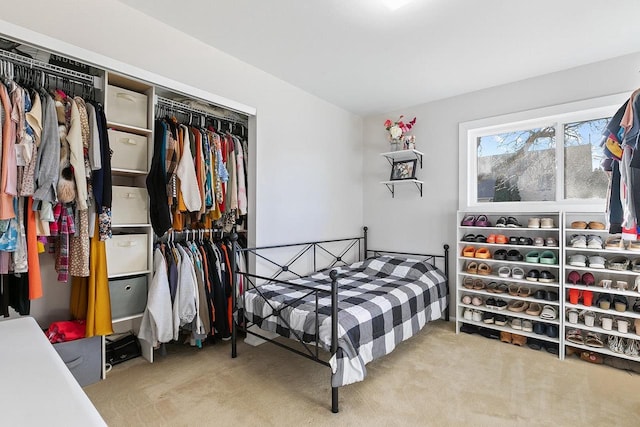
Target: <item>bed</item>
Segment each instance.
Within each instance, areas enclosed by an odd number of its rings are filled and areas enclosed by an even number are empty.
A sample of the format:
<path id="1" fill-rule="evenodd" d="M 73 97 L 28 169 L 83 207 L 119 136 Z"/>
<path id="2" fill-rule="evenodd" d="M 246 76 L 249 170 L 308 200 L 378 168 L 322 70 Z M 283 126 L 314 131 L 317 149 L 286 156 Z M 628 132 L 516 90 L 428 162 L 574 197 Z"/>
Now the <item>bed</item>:
<path id="1" fill-rule="evenodd" d="M 363 237 L 246 249 L 234 247 L 237 252 L 273 264 L 276 271 L 270 276 L 259 276 L 236 269 L 234 288 L 241 284 L 244 290 L 233 302 L 235 320 L 232 331 L 232 358 L 237 356 L 237 329 L 288 349 L 331 368 L 332 412 L 338 412 L 338 388 L 364 379 L 366 375 L 366 364 L 391 352 L 398 344 L 419 332 L 427 322 L 443 318 L 448 319 L 448 245 L 444 245 L 444 253 L 435 255 L 373 250 L 366 249 L 367 230 L 365 226 Z M 301 247 L 288 263 L 281 264 L 266 257 L 263 252 Z M 309 264 L 314 272 L 308 274 L 292 273 L 292 264 L 305 255 L 312 255 L 313 261 Z M 258 332 L 252 326 L 297 341 L 298 345 L 292 345 Z M 318 251 L 331 256 L 324 258 L 324 268 L 318 268 Z M 345 245 L 343 250 L 327 250 L 327 245 Z M 284 273 L 294 277 L 286 280 L 279 278 Z"/>

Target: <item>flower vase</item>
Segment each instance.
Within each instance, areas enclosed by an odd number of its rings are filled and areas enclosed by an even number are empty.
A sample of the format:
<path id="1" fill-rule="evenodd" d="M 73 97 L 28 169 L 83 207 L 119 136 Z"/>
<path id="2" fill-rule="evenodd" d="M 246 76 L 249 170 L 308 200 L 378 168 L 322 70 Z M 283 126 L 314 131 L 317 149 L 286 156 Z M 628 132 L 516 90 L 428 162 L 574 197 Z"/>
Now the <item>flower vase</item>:
<path id="1" fill-rule="evenodd" d="M 398 139 L 391 139 L 390 142 L 391 151 L 398 151 L 402 149 L 402 142 Z"/>

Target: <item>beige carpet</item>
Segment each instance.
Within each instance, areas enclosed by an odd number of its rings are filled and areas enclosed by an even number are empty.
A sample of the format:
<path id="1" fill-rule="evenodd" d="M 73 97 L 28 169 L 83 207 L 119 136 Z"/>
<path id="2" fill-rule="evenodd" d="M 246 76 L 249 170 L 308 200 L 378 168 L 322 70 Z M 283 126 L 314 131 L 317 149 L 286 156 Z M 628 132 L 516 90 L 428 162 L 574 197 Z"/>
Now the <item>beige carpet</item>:
<path id="1" fill-rule="evenodd" d="M 167 357 L 159 357 L 153 365 L 139 358 L 116 366 L 105 380 L 84 389 L 109 426 L 161 426 L 272 426 L 327 425 L 366 426 L 493 426 L 536 425 L 560 426 L 603 425 L 638 426 L 640 422 L 640 376 L 602 365 L 592 365 L 575 358 L 562 361 L 547 353 L 502 343 L 475 335 L 455 334 L 451 323 L 437 322 L 400 346 L 391 354 L 368 365 L 366 381 L 340 388 L 340 414 L 330 413 L 329 369 L 270 344 L 255 347 L 239 344 L 239 358 L 231 360 L 229 342 L 200 349 L 171 345 Z"/>

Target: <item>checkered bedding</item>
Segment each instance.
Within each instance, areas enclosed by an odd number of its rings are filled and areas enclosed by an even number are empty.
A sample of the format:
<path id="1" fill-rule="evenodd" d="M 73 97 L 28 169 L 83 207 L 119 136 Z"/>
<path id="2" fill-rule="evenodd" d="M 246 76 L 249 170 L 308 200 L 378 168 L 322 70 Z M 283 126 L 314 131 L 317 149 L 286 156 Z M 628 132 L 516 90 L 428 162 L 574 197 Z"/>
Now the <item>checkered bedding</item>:
<path id="1" fill-rule="evenodd" d="M 394 256 L 381 256 L 347 266 L 334 268 L 338 273 L 338 301 L 339 312 L 337 353 L 329 360 L 332 371 L 332 387 L 341 386 L 363 380 L 366 374 L 365 364 L 389 353 L 401 342 L 416 334 L 429 321 L 441 318 L 447 304 L 447 287 L 445 274 L 428 262 Z M 314 294 L 301 298 L 310 291 L 295 284 L 331 291 L 330 269 L 290 281 L 291 285 L 276 283 L 260 285 L 261 297 L 255 289 L 246 290 L 244 297 L 245 311 L 248 319 L 263 329 L 297 340 L 295 333 L 308 343 L 315 341 L 315 299 Z M 331 344 L 331 294 L 320 293 L 318 300 L 319 337 L 321 347 L 329 352 Z M 285 321 L 272 314 L 274 309 L 279 310 Z"/>

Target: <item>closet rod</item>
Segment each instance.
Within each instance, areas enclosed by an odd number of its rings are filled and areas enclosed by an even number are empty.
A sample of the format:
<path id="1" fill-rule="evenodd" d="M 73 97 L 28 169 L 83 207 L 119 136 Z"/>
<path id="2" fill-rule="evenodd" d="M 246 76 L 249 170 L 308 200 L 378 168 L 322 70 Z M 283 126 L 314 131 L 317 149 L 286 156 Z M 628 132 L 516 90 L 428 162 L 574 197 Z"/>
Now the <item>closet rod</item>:
<path id="1" fill-rule="evenodd" d="M 234 231 L 230 232 L 224 233 L 221 228 L 202 228 L 200 229 L 188 229 L 177 231 L 179 230 L 172 230 L 167 232 L 161 237 L 156 238 L 158 241 L 167 239 L 173 235 L 173 236 L 182 234 L 188 236 L 191 234 L 196 235 L 200 233 L 204 234 L 206 233 L 210 233 L 215 235 L 215 233 L 222 233 L 222 235 L 231 235 Z"/>
<path id="2" fill-rule="evenodd" d="M 206 111 L 195 108 L 183 103 L 166 98 L 156 95 L 156 99 L 157 105 L 163 105 L 167 107 L 171 110 L 177 112 L 182 112 L 188 114 L 194 114 L 217 119 L 226 121 L 242 125 L 247 126 L 247 122 L 243 120 L 239 120 L 237 119 L 225 116 L 219 116 Z"/>
<path id="3" fill-rule="evenodd" d="M 96 88 L 102 88 L 102 79 L 98 77 L 57 66 L 10 52 L 2 50 L 0 50 L 0 58 L 16 64 L 24 64 L 47 73 L 64 77 L 68 77 L 79 81 L 83 83 L 90 83 Z"/>

